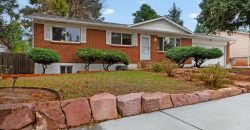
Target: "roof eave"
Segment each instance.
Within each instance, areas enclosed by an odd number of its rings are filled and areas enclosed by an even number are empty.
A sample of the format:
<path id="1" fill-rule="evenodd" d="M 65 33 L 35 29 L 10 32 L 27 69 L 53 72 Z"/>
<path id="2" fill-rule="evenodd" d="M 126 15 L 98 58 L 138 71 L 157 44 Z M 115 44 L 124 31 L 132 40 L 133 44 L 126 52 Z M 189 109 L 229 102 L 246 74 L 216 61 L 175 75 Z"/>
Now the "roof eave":
<path id="1" fill-rule="evenodd" d="M 205 35 L 207 36 L 202 36 L 195 34 L 188 34 L 175 32 L 163 31 L 156 30 L 146 29 L 137 28 L 129 26 L 121 26 L 109 24 L 97 23 L 88 22 L 82 21 L 71 20 L 64 18 L 66 19 L 58 18 L 50 18 L 48 17 L 36 16 L 29 15 L 24 17 L 29 18 L 33 20 L 40 20 L 55 21 L 59 22 L 74 23 L 87 25 L 91 26 L 95 26 L 111 28 L 126 29 L 135 31 L 139 32 L 143 31 L 142 32 L 152 33 L 153 36 L 155 32 L 156 33 L 161 34 L 159 33 L 166 34 L 179 35 L 184 37 L 187 38 L 195 38 L 208 39 L 212 39 L 222 41 L 228 42 L 230 41 L 234 41 L 234 39 L 221 37 L 216 37 Z"/>

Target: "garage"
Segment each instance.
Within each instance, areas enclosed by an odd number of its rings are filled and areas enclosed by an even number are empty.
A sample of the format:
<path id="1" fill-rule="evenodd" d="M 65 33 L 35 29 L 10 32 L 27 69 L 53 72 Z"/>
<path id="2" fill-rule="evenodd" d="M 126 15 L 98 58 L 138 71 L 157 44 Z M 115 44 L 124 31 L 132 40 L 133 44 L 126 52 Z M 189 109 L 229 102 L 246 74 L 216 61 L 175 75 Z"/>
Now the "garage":
<path id="1" fill-rule="evenodd" d="M 215 59 L 208 60 L 201 66 L 206 66 L 214 64 L 220 64 L 222 66 L 226 66 L 225 62 L 226 58 L 226 50 L 225 52 L 226 48 L 225 50 L 227 43 L 227 42 L 216 41 L 208 40 L 199 40 L 195 39 L 194 41 L 193 39 L 193 46 L 198 46 L 206 48 L 216 48 L 220 49 L 223 53 L 224 55 L 222 57 Z M 192 61 L 193 63 L 195 62 L 193 61 Z"/>

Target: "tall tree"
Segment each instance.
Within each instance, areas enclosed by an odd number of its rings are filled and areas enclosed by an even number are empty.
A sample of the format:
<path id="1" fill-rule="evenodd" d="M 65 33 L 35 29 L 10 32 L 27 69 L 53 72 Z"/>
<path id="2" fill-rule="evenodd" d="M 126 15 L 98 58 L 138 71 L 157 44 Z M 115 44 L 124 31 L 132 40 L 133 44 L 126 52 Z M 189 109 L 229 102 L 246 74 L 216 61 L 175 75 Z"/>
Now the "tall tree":
<path id="1" fill-rule="evenodd" d="M 20 52 L 24 51 L 28 48 L 28 44 L 24 41 L 22 39 L 23 34 L 23 30 L 21 25 L 19 21 L 18 22 L 19 14 L 15 12 L 18 10 L 19 5 L 18 5 L 16 0 L 1 0 L 0 3 L 0 43 L 1 47 L 2 45 L 8 48 L 8 50 L 16 52 Z M 4 19 L 3 16 L 8 16 L 6 17 L 10 19 Z"/>
<path id="2" fill-rule="evenodd" d="M 101 17 L 101 12 L 100 12 L 103 6 L 103 4 L 101 0 L 29 0 L 29 5 L 26 6 L 19 11 L 24 15 L 30 15 L 34 13 L 43 14 L 53 15 L 69 17 L 70 18 L 76 18 L 93 19 L 97 19 L 101 20 L 105 19 Z M 32 24 L 30 20 L 23 17 L 22 21 L 22 25 L 28 30 L 26 34 L 29 39 L 31 39 L 33 35 L 29 32 L 32 32 L 31 28 Z"/>
<path id="3" fill-rule="evenodd" d="M 45 14 L 61 16 L 66 16 L 72 18 L 77 18 L 92 19 L 96 19 L 100 18 L 101 14 L 101 12 L 100 12 L 103 6 L 103 3 L 99 0 L 30 0 L 29 3 L 30 5 L 25 6 L 21 11 L 24 15 L 29 15 L 35 13 Z"/>
<path id="4" fill-rule="evenodd" d="M 16 20 L 21 16 L 19 14 L 15 12 L 18 8 L 19 6 L 16 0 L 1 0 L 0 3 L 0 14 L 1 16 L 5 14 L 6 15 L 10 18 L 9 21 Z"/>
<path id="5" fill-rule="evenodd" d="M 184 23 L 182 19 L 181 21 L 181 16 L 182 10 L 180 8 L 176 7 L 176 5 L 177 4 L 173 3 L 173 7 L 172 8 L 171 7 L 169 11 L 168 9 L 168 13 L 170 14 L 166 15 L 166 16 L 176 23 L 182 26 L 183 26 L 183 22 Z"/>
<path id="6" fill-rule="evenodd" d="M 102 20 L 104 19 L 100 16 L 102 15 L 101 12 L 100 12 L 103 6 L 103 3 L 99 0 L 66 0 L 66 4 L 67 3 L 69 7 L 69 11 L 68 16 L 71 17 L 77 18 L 94 19 L 98 19 Z"/>
<path id="7" fill-rule="evenodd" d="M 245 26 L 249 27 L 250 23 L 250 1 L 248 0 L 203 0 L 200 4 L 201 12 L 198 17 L 197 20 L 201 25 L 207 28 L 209 33 L 215 33 L 217 30 L 222 31 L 227 31 L 232 32 L 237 31 L 240 27 Z"/>
<path id="8" fill-rule="evenodd" d="M 152 19 L 159 17 L 159 16 L 156 12 L 156 11 L 151 8 L 148 4 L 142 4 L 142 5 L 139 10 L 132 14 L 134 17 L 134 23 L 137 23 Z"/>
<path id="9" fill-rule="evenodd" d="M 194 32 L 197 33 L 204 34 L 208 34 L 208 30 L 200 24 L 198 23 L 197 22 L 196 27 Z"/>

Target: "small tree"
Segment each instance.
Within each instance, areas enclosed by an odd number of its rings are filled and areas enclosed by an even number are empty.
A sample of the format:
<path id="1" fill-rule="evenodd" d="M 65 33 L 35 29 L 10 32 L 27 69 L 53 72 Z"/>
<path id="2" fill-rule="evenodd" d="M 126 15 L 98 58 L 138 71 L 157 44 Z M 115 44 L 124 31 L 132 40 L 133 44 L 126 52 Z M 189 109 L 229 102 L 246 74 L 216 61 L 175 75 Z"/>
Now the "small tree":
<path id="1" fill-rule="evenodd" d="M 89 71 L 89 68 L 90 64 L 91 64 L 97 61 L 98 60 L 100 60 L 101 54 L 100 50 L 95 49 L 91 48 L 85 48 L 81 49 L 78 49 L 76 55 L 86 63 L 85 67 L 83 68 L 87 71 Z"/>
<path id="2" fill-rule="evenodd" d="M 187 60 L 190 58 L 191 58 L 191 47 L 175 47 L 177 48 L 173 48 L 167 51 L 165 54 L 166 57 L 169 58 L 177 63 L 178 66 L 182 68 Z"/>
<path id="3" fill-rule="evenodd" d="M 40 48 L 34 48 L 30 49 L 27 53 L 30 58 L 35 62 L 41 64 L 42 64 L 43 71 L 42 73 L 44 74 L 47 67 L 47 65 L 52 64 L 50 63 L 58 62 L 60 58 L 57 52 L 54 51 L 50 49 Z"/>
<path id="4" fill-rule="evenodd" d="M 193 59 L 195 62 L 194 67 L 198 67 L 199 68 L 202 64 L 208 60 L 213 59 L 219 58 L 219 57 L 223 56 L 223 52 L 219 49 L 217 48 L 213 48 L 209 49 L 202 47 L 198 47 L 199 46 L 195 47 L 192 47 L 192 52 L 191 50 L 192 55 L 191 53 Z"/>
<path id="5" fill-rule="evenodd" d="M 110 66 L 116 63 L 122 63 L 126 65 L 130 64 L 129 63 L 128 58 L 123 52 L 117 51 L 106 50 L 102 50 L 102 52 L 100 60 L 102 61 L 104 70 L 107 71 L 108 71 Z"/>

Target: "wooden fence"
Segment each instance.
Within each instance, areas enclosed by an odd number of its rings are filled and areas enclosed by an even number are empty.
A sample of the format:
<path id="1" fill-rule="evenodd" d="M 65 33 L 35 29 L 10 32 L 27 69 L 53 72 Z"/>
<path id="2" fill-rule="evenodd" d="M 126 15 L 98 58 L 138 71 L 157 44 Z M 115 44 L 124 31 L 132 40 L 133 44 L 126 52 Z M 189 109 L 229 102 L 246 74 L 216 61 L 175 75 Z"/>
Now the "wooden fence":
<path id="1" fill-rule="evenodd" d="M 5 66 L 10 67 L 9 73 L 12 74 L 33 74 L 34 72 L 34 63 L 26 54 L 22 53 L 11 53 L 1 52 L 0 55 L 0 65 L 7 65 Z"/>

